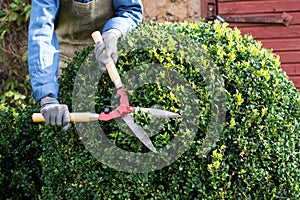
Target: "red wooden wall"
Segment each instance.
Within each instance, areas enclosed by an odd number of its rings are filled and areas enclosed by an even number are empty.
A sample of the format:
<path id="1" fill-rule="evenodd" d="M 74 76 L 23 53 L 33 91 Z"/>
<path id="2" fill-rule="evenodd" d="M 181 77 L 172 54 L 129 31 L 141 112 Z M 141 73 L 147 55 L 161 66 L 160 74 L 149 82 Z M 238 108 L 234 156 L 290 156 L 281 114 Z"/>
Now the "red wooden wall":
<path id="1" fill-rule="evenodd" d="M 263 46 L 269 49 L 273 49 L 275 54 L 279 54 L 281 61 L 283 70 L 287 73 L 300 92 L 300 0 L 204 0 L 203 11 L 205 16 L 214 14 L 223 17 L 230 25 L 230 27 L 238 27 L 242 33 L 250 33 L 257 40 L 262 41 Z"/>

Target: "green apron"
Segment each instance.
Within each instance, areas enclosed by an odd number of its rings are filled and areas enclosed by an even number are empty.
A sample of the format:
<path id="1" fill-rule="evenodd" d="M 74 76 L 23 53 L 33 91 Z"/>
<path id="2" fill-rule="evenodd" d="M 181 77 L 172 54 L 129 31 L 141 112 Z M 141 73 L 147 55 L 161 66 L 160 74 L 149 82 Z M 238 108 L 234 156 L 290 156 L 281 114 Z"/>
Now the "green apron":
<path id="1" fill-rule="evenodd" d="M 112 0 L 94 0 L 88 3 L 79 3 L 72 0 L 61 0 L 61 5 L 59 15 L 57 19 L 56 28 L 56 32 L 59 43 L 60 49 L 60 68 L 66 66 L 65 62 L 70 62 L 75 55 L 75 51 L 81 51 L 85 47 L 93 43 L 93 41 L 91 37 L 91 33 L 96 30 L 101 31 L 106 22 L 114 16 L 114 11 L 112 3 Z"/>

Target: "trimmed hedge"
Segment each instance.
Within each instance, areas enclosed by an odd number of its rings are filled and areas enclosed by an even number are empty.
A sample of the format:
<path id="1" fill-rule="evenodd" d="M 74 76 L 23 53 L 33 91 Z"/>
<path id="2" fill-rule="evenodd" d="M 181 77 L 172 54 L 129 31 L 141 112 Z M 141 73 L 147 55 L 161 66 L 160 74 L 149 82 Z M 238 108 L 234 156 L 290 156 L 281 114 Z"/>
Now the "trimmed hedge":
<path id="1" fill-rule="evenodd" d="M 45 199 L 283 199 L 300 199 L 300 193 L 300 151 L 300 142 L 299 138 L 300 128 L 300 98 L 298 92 L 287 76 L 281 69 L 279 59 L 269 50 L 262 48 L 261 44 L 248 35 L 243 37 L 238 30 L 231 30 L 224 25 L 194 22 L 181 24 L 172 23 L 143 25 L 134 30 L 119 42 L 120 54 L 118 68 L 121 75 L 126 77 L 130 71 L 148 64 L 162 64 L 166 68 L 174 71 L 181 75 L 188 81 L 196 96 L 200 112 L 195 118 L 198 128 L 188 150 L 175 161 L 159 170 L 142 173 L 129 173 L 111 168 L 112 163 L 102 163 L 95 158 L 83 144 L 85 135 L 76 131 L 82 124 L 78 123 L 66 132 L 42 124 L 26 127 L 29 133 L 40 129 L 41 134 L 36 138 L 42 149 L 39 159 L 42 169 L 40 198 Z M 74 84 L 78 79 L 79 67 L 95 62 L 89 57 L 93 47 L 91 46 L 78 53 L 76 58 L 63 71 L 60 81 L 60 101 L 67 104 L 73 109 L 94 109 L 99 113 L 106 107 L 115 107 L 110 98 L 114 95 L 114 88 L 107 75 L 102 75 L 94 85 L 97 89 L 95 96 L 88 94 L 85 99 L 95 99 L 90 104 L 82 98 L 82 105 L 72 105 L 72 98 L 84 93 L 84 87 L 73 94 Z M 210 122 L 213 118 L 211 89 L 200 71 L 209 66 L 202 57 L 204 51 L 213 63 L 213 70 L 217 69 L 224 82 L 224 87 L 218 83 L 216 90 L 225 91 L 226 97 L 226 120 L 219 135 L 215 140 L 217 141 L 207 153 L 201 156 L 203 142 L 210 130 Z M 130 93 L 131 104 L 146 107 L 161 105 L 166 109 L 180 112 L 184 116 L 184 102 L 180 102 L 174 91 L 167 87 L 159 87 L 155 84 L 148 84 Z M 130 136 L 119 122 L 99 122 L 109 140 L 118 147 L 133 152 L 145 152 L 148 150 L 134 137 Z M 164 125 L 161 133 L 150 137 L 154 144 L 159 149 L 170 143 L 180 134 L 176 131 L 182 121 L 172 120 Z M 202 45 L 203 53 L 195 52 L 201 59 L 201 66 L 193 65 L 193 60 L 187 56 L 187 52 L 194 52 L 193 45 Z M 137 112 L 135 119 L 147 125 L 152 124 L 147 122 L 148 116 L 140 116 Z M 85 80 L 88 87 L 92 79 L 79 77 L 81 81 Z M 182 48 L 181 53 L 174 54 L 172 49 Z M 148 45 L 147 41 L 158 44 L 158 48 Z M 184 38 L 191 38 L 193 43 L 185 43 Z M 180 44 L 187 44 L 184 48 Z"/>
<path id="2" fill-rule="evenodd" d="M 190 149 L 172 164 L 157 171 L 139 174 L 135 174 L 118 171 L 98 162 L 82 145 L 74 131 L 68 133 L 54 132 L 48 134 L 44 141 L 48 151 L 43 152 L 43 157 L 52 159 L 43 165 L 45 187 L 43 189 L 43 196 L 48 199 L 56 197 L 77 198 L 126 199 L 190 199 L 253 198 L 299 198 L 300 190 L 299 155 L 299 94 L 284 72 L 280 68 L 279 59 L 274 56 L 271 51 L 261 48 L 261 44 L 253 40 L 251 36 L 242 37 L 238 30 L 233 31 L 225 26 L 217 24 L 213 25 L 198 22 L 180 24 L 144 25 L 133 31 L 119 43 L 120 55 L 118 69 L 121 75 L 125 76 L 126 72 L 138 66 L 142 66 L 146 63 L 160 63 L 175 70 L 184 76 L 187 80 L 196 85 L 195 92 L 199 100 L 201 112 L 199 116 L 199 130 Z M 212 151 L 205 157 L 200 158 L 201 145 L 206 134 L 210 118 L 208 91 L 201 75 L 195 66 L 191 65 L 179 55 L 169 53 L 173 46 L 180 45 L 184 36 L 189 36 L 197 43 L 201 44 L 217 67 L 224 80 L 228 100 L 226 122 L 218 142 Z M 132 104 L 143 106 L 151 106 L 155 104 L 163 104 L 166 109 L 173 107 L 166 102 L 171 102 L 170 97 L 164 97 L 162 92 L 156 87 L 149 85 L 131 94 Z M 71 106 L 72 88 L 75 78 L 75 74 L 92 48 L 90 47 L 79 54 L 63 73 L 61 84 L 60 96 L 64 97 L 64 101 Z M 115 122 L 108 122 L 101 125 L 110 140 L 121 148 L 132 151 L 136 150 L 143 151 L 142 145 L 133 137 L 129 136 L 117 127 Z M 95 107 L 98 112 L 109 106 L 113 92 L 113 86 L 107 76 L 102 76 L 99 82 Z M 168 137 L 150 137 L 155 145 L 159 146 L 171 141 L 173 132 L 171 127 L 166 130 Z M 140 46 L 148 41 L 164 44 L 170 40 L 170 34 L 175 40 L 166 46 L 161 46 L 157 49 L 147 46 Z M 188 45 L 185 51 L 190 51 Z"/>
<path id="3" fill-rule="evenodd" d="M 0 179 L 0 187 L 1 185 L 0 193 L 1 199 L 38 199 L 43 184 L 40 178 L 41 174 L 41 166 L 39 159 L 42 153 L 41 137 L 40 136 L 41 130 L 39 129 L 40 125 L 32 123 L 31 114 L 35 111 L 37 111 L 36 108 L 25 108 L 25 106 L 21 106 L 17 108 L 8 107 L 0 104 L 0 135 L 1 133 L 0 142 L 0 170 L 1 174 Z"/>

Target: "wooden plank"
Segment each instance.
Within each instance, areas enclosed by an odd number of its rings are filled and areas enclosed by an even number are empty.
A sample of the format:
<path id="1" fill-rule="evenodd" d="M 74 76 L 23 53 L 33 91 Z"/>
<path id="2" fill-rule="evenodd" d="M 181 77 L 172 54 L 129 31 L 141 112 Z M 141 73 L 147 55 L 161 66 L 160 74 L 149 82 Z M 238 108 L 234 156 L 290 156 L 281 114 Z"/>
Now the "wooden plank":
<path id="1" fill-rule="evenodd" d="M 263 39 L 280 38 L 299 38 L 300 34 L 300 25 L 299 25 L 288 27 L 283 26 L 279 25 L 273 26 L 253 27 L 239 27 L 240 31 L 241 29 L 242 34 L 248 33 L 254 36 L 255 36 L 255 38 Z"/>
<path id="2" fill-rule="evenodd" d="M 273 39 L 262 39 L 260 40 L 265 48 L 269 49 L 273 49 L 273 50 L 278 52 L 279 51 L 300 51 L 300 35 L 299 38 L 291 38 Z"/>
<path id="3" fill-rule="evenodd" d="M 250 23 L 229 23 L 230 27 L 236 27 L 234 26 L 241 27 L 257 27 L 261 26 L 265 27 L 266 25 L 270 26 L 271 25 L 277 25 L 275 24 L 268 24 Z M 287 12 L 290 16 L 291 14 L 293 18 L 289 26 L 296 25 L 300 25 L 300 11 L 298 12 Z M 274 13 L 265 13 L 267 14 L 261 13 L 256 13 L 254 14 L 250 14 L 252 15 L 246 14 L 237 14 L 223 15 L 224 16 L 233 16 L 231 17 L 238 16 L 246 16 L 244 17 L 251 16 L 274 16 Z M 282 14 L 283 13 L 278 13 L 278 15 Z M 280 26 L 284 26 L 284 27 L 286 26 L 282 25 Z M 221 16 L 222 18 L 222 14 Z"/>
<path id="4" fill-rule="evenodd" d="M 283 52 L 276 52 L 275 50 L 274 54 L 276 54 L 280 56 L 280 61 L 283 63 L 300 63 L 300 51 Z"/>
<path id="5" fill-rule="evenodd" d="M 218 2 L 236 2 L 239 1 L 237 2 L 244 1 L 257 1 L 261 2 L 262 0 L 218 0 Z M 263 0 L 265 1 L 275 1 L 273 0 Z"/>
<path id="6" fill-rule="evenodd" d="M 299 91 L 300 87 L 300 76 L 289 76 L 290 80 L 294 83 L 295 86 Z"/>
<path id="7" fill-rule="evenodd" d="M 220 2 L 218 3 L 218 7 L 219 15 L 234 14 L 238 14 L 238 13 L 242 14 L 253 13 L 272 13 L 276 12 L 293 11 L 300 11 L 300 4 L 299 0 L 278 0 L 268 1 L 263 0 L 259 1 L 244 1 L 224 2 Z"/>
<path id="8" fill-rule="evenodd" d="M 283 63 L 285 64 L 281 64 L 281 68 L 288 74 L 286 75 L 293 76 L 291 75 L 296 76 L 300 76 L 300 63 L 295 64 L 291 64 Z"/>

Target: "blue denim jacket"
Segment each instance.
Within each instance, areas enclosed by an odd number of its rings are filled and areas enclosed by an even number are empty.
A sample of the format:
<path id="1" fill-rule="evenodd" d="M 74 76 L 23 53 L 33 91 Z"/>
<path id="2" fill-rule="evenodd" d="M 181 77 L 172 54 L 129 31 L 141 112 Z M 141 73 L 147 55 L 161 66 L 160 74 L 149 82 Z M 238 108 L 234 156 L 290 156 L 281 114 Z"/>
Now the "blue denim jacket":
<path id="1" fill-rule="evenodd" d="M 59 51 L 59 46 L 55 31 L 55 21 L 58 15 L 60 3 L 60 0 L 32 0 L 32 6 L 28 36 L 28 61 L 31 84 L 33 92 L 33 96 L 36 101 L 40 101 L 43 97 L 48 96 L 55 98 L 58 98 L 58 92 L 59 88 L 58 79 Z M 107 30 L 115 28 L 122 32 L 123 35 L 127 33 L 132 27 L 134 27 L 142 21 L 142 5 L 141 0 L 112 0 L 115 11 L 115 17 L 114 17 L 107 21 L 102 31 L 104 32 Z M 77 1 L 85 4 L 93 0 L 77 0 Z"/>

